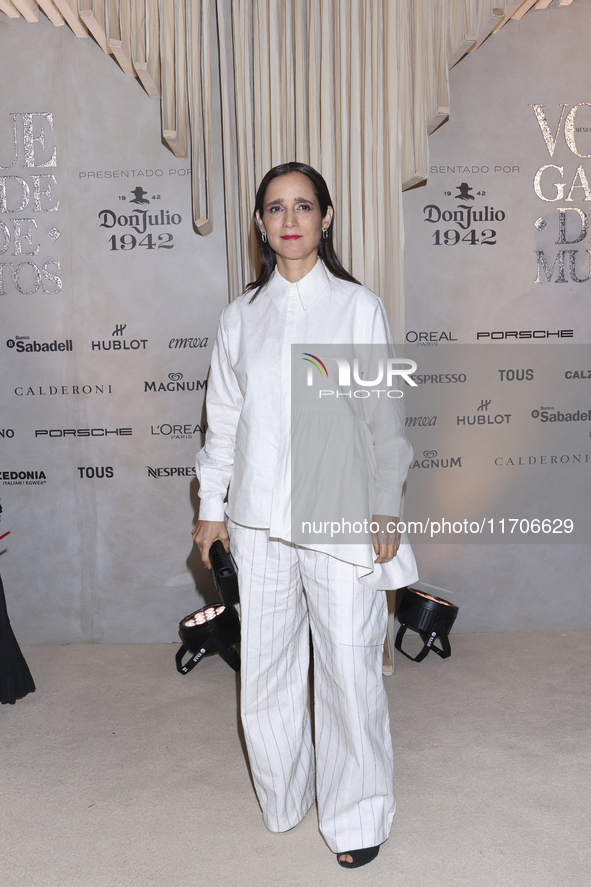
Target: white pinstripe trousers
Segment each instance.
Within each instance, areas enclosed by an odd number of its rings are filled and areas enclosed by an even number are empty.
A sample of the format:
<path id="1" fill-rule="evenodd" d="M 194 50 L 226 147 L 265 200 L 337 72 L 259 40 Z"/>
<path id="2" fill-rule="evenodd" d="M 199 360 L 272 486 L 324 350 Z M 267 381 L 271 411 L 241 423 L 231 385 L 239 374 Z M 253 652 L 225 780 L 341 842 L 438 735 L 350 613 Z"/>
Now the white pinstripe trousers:
<path id="1" fill-rule="evenodd" d="M 387 698 L 382 677 L 382 650 L 387 624 L 386 592 L 366 588 L 356 581 L 354 567 L 328 555 L 268 537 L 268 530 L 244 527 L 227 519 L 232 550 L 239 572 L 241 611 L 241 714 L 254 783 L 266 826 L 273 831 L 284 831 L 297 825 L 317 798 L 320 830 L 333 853 L 377 845 L 388 838 L 394 812 L 392 749 Z M 309 628 L 312 635 L 314 654 L 314 747 L 308 702 Z"/>

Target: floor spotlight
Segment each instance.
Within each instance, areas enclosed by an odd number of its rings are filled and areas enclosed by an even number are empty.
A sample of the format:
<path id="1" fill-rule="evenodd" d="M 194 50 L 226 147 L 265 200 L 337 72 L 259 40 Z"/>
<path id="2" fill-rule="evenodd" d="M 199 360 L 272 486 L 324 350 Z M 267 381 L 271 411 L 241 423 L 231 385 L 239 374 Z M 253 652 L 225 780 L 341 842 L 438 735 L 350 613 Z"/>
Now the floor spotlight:
<path id="1" fill-rule="evenodd" d="M 182 675 L 190 672 L 206 653 L 219 652 L 223 659 L 236 671 L 240 671 L 240 657 L 233 645 L 240 639 L 240 622 L 236 610 L 231 606 L 217 604 L 203 607 L 181 620 L 179 627 L 179 634 L 182 644 L 175 657 L 177 669 Z M 192 658 L 183 664 L 182 660 L 187 651 L 193 653 Z"/>
<path id="2" fill-rule="evenodd" d="M 400 625 L 395 642 L 395 648 L 412 661 L 419 662 L 425 658 L 431 649 L 442 658 L 447 658 L 452 654 L 448 636 L 456 618 L 459 608 L 444 599 L 438 598 L 420 590 L 407 587 L 404 591 L 397 615 Z M 417 656 L 412 657 L 402 649 L 402 640 L 408 628 L 418 633 L 423 641 L 423 647 Z M 441 642 L 441 648 L 437 647 L 434 642 L 438 636 Z"/>

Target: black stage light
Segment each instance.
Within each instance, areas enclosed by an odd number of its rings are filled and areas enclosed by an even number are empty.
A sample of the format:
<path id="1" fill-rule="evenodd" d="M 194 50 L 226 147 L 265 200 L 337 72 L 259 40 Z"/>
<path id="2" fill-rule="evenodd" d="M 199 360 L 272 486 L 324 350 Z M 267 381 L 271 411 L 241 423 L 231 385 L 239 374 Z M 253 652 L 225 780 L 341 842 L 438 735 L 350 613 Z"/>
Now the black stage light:
<path id="1" fill-rule="evenodd" d="M 448 658 L 451 654 L 451 650 L 448 635 L 455 621 L 459 608 L 447 601 L 433 596 L 420 590 L 407 587 L 404 591 L 397 615 L 398 619 L 401 624 L 395 640 L 395 648 L 412 661 L 421 662 L 432 648 L 442 658 Z M 418 656 L 412 657 L 402 649 L 402 640 L 408 627 L 419 634 L 424 645 Z M 441 648 L 437 647 L 434 642 L 438 636 L 441 642 Z"/>
<path id="2" fill-rule="evenodd" d="M 181 620 L 179 627 L 179 633 L 182 643 L 175 657 L 177 669 L 182 675 L 190 672 L 206 653 L 219 652 L 223 659 L 236 671 L 240 671 L 240 657 L 233 645 L 240 639 L 240 624 L 238 615 L 234 607 L 217 604 L 203 607 Z M 188 650 L 194 655 L 184 665 L 181 660 Z"/>
<path id="3" fill-rule="evenodd" d="M 239 592 L 237 570 L 236 565 L 231 553 L 225 551 L 223 544 L 220 540 L 216 540 L 210 547 L 209 555 L 211 564 L 211 568 L 210 572 L 217 591 L 223 603 L 227 605 L 235 605 L 239 603 Z"/>

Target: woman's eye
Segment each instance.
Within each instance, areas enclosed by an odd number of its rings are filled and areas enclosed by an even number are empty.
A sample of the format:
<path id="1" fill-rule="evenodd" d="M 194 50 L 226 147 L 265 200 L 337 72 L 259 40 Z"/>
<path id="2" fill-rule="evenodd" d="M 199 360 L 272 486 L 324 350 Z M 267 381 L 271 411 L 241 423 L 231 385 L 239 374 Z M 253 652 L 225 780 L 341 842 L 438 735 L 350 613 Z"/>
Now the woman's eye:
<path id="1" fill-rule="evenodd" d="M 308 204 L 300 204 L 295 208 L 299 210 L 309 211 L 313 208 Z"/>
<path id="2" fill-rule="evenodd" d="M 270 213 L 274 213 L 277 211 L 281 211 L 282 209 L 281 205 L 277 204 L 270 207 L 269 210 Z"/>

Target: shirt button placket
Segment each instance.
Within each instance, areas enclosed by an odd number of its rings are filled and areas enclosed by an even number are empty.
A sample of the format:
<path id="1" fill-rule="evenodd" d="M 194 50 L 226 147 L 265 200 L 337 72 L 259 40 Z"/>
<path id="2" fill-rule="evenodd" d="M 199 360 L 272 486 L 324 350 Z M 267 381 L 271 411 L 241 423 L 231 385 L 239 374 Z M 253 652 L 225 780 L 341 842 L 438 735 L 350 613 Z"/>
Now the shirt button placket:
<path id="1" fill-rule="evenodd" d="M 292 283 L 287 291 L 286 312 L 282 348 L 280 391 L 280 433 L 278 470 L 276 474 L 273 495 L 273 512 L 278 520 L 283 534 L 289 533 L 291 505 L 291 447 L 290 443 L 291 433 L 291 377 L 292 343 L 297 342 L 298 315 L 302 312 L 297 285 Z"/>

